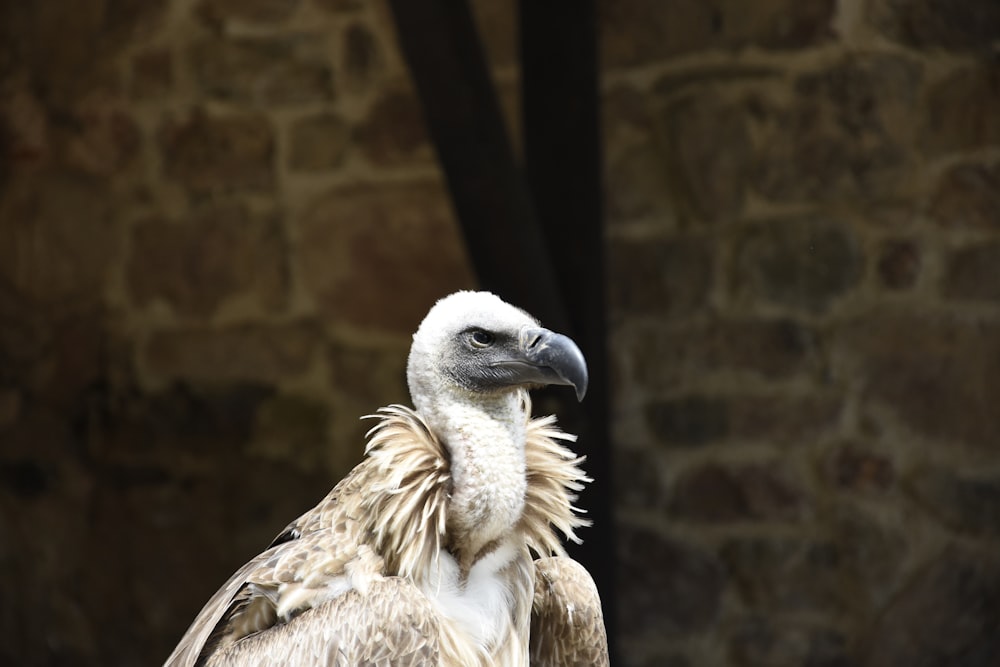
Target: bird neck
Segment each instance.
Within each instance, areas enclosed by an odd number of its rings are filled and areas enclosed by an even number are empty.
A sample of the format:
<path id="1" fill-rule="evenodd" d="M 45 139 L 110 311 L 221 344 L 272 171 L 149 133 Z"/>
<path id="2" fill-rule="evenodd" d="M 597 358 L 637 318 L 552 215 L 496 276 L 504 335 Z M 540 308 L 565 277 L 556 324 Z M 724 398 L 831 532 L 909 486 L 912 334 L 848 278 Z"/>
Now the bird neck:
<path id="1" fill-rule="evenodd" d="M 521 389 L 508 392 L 486 395 L 457 391 L 445 402 L 438 404 L 448 406 L 428 416 L 431 427 L 443 442 L 449 454 L 453 488 L 449 505 L 447 525 L 449 544 L 460 564 L 470 566 L 484 549 L 499 539 L 519 521 L 524 508 L 526 488 L 525 440 L 527 420 Z"/>

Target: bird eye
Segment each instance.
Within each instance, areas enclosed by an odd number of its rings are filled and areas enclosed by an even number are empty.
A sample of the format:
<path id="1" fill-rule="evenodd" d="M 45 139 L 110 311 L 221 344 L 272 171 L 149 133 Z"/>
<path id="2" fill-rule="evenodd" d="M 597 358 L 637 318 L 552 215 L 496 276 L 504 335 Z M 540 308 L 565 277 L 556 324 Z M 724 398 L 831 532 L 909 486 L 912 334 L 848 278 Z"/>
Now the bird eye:
<path id="1" fill-rule="evenodd" d="M 493 334 L 482 330 L 474 330 L 471 334 L 470 339 L 474 347 L 484 348 L 492 345 L 495 340 Z"/>

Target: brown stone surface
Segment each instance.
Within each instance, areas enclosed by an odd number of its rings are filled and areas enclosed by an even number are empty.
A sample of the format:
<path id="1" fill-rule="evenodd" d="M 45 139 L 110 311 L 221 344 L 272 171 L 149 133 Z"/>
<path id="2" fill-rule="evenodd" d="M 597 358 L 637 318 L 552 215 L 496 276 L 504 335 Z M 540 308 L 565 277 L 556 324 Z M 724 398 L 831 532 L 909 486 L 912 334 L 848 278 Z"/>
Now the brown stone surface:
<path id="1" fill-rule="evenodd" d="M 671 327 L 662 326 L 640 333 L 628 350 L 635 380 L 643 387 L 656 391 L 671 391 L 684 384 L 715 375 L 735 372 L 741 375 L 772 380 L 816 374 L 821 364 L 819 353 L 820 339 L 816 331 L 791 320 L 714 319 L 707 322 Z"/>
<path id="2" fill-rule="evenodd" d="M 855 492 L 884 492 L 894 485 L 896 477 L 895 465 L 890 457 L 870 450 L 862 445 L 849 444 L 839 447 L 828 455 L 822 464 L 822 474 L 827 483 L 837 489 Z"/>
<path id="3" fill-rule="evenodd" d="M 127 268 L 130 293 L 136 304 L 144 306 L 162 299 L 181 315 L 203 318 L 211 316 L 219 306 L 236 297 L 246 296 L 265 309 L 277 310 L 285 303 L 288 277 L 286 247 L 278 221 L 272 216 L 251 216 L 241 208 L 220 208 L 199 213 L 190 220 L 178 221 L 147 220 L 132 227 L 131 254 Z"/>
<path id="4" fill-rule="evenodd" d="M 887 311 L 882 313 L 872 313 L 846 326 L 837 338 L 838 354 L 849 355 L 851 372 L 864 384 L 865 402 L 876 402 L 889 407 L 908 427 L 938 440 L 946 447 L 964 443 L 988 449 L 996 442 L 996 406 L 1000 400 L 1000 385 L 994 379 L 1000 375 L 1000 325 L 987 320 L 911 315 Z"/>
<path id="5" fill-rule="evenodd" d="M 145 100 L 163 98 L 172 90 L 175 78 L 173 62 L 171 55 L 168 50 L 151 48 L 136 54 L 132 59 L 131 66 L 130 93 L 136 98 Z"/>
<path id="6" fill-rule="evenodd" d="M 341 59 L 343 71 L 343 86 L 350 91 L 362 90 L 373 83 L 373 78 L 382 65 L 382 58 L 379 45 L 375 36 L 370 27 L 363 23 L 357 22 L 349 25 L 343 33 L 341 51 Z"/>
<path id="7" fill-rule="evenodd" d="M 618 542 L 618 582 L 622 597 L 631 603 L 622 610 L 621 624 L 623 641 L 632 642 L 653 638 L 689 636 L 706 631 L 717 618 L 726 576 L 717 558 L 703 550 L 644 529 L 624 527 L 620 530 Z"/>
<path id="8" fill-rule="evenodd" d="M 981 537 L 1000 538 L 1000 476 L 983 471 L 969 472 L 958 472 L 926 466 L 921 466 L 906 478 L 904 483 L 908 490 L 924 508 L 950 528 L 959 532 Z"/>
<path id="9" fill-rule="evenodd" d="M 318 114 L 297 120 L 291 127 L 291 131 L 288 162 L 291 169 L 303 171 L 322 171 L 336 168 L 342 164 L 350 142 L 350 132 L 347 123 L 336 114 Z"/>
<path id="10" fill-rule="evenodd" d="M 877 0 L 868 4 L 867 11 L 869 20 L 886 36 L 914 49 L 925 50 L 937 48 L 960 52 L 978 52 L 987 54 L 995 47 L 996 37 L 1000 32 L 1000 5 L 990 0 L 971 0 L 957 4 L 944 0 Z"/>
<path id="11" fill-rule="evenodd" d="M 802 538 L 752 537 L 731 539 L 721 549 L 721 556 L 740 596 L 750 607 L 763 611 L 839 613 L 850 609 L 852 593 L 856 586 L 855 578 L 845 565 L 840 544 L 827 541 Z"/>
<path id="12" fill-rule="evenodd" d="M 773 622 L 764 615 L 740 619 L 729 642 L 729 652 L 734 665 L 750 667 L 760 665 L 806 665 L 810 667 L 847 667 L 853 664 L 849 655 L 848 639 L 842 633 L 830 628 L 817 627 L 791 622 Z"/>
<path id="13" fill-rule="evenodd" d="M 1000 164 L 989 166 L 974 164 L 961 164 L 950 169 L 944 174 L 932 196 L 929 208 L 929 216 L 944 228 L 975 229 L 1000 231 Z"/>
<path id="14" fill-rule="evenodd" d="M 333 83 L 332 68 L 326 57 L 326 43 L 321 35 L 295 34 L 276 38 L 257 38 L 210 39 L 193 45 L 189 57 L 195 67 L 195 72 L 202 90 L 209 97 L 246 103 L 259 103 L 280 105 L 331 100 L 333 96 Z"/>
<path id="15" fill-rule="evenodd" d="M 916 123 L 911 110 L 921 102 L 920 94 L 923 74 L 918 62 L 895 56 L 853 56 L 827 69 L 799 76 L 795 81 L 792 99 L 776 103 L 760 94 L 747 100 L 747 113 L 755 119 L 754 132 L 757 157 L 753 166 L 753 183 L 761 194 L 776 201 L 881 202 L 910 193 L 914 183 L 910 170 L 914 166 L 909 147 L 913 142 Z"/>
<path id="16" fill-rule="evenodd" d="M 220 26 L 231 21 L 240 21 L 265 25 L 271 25 L 281 22 L 289 17 L 299 6 L 301 0 L 203 0 L 196 6 L 196 12 L 211 25 Z"/>
<path id="17" fill-rule="evenodd" d="M 1000 302 L 1000 240 L 992 242 L 958 249 L 948 257 L 943 278 L 943 291 L 946 297 L 959 301 L 967 300 Z"/>
<path id="18" fill-rule="evenodd" d="M 271 125 L 265 116 L 255 113 L 211 114 L 201 110 L 196 110 L 182 120 L 170 120 L 161 127 L 159 134 L 159 145 L 164 154 L 164 168 L 166 176 L 195 192 L 265 190 L 272 189 L 274 178 L 273 171 L 274 135 Z"/>
<path id="19" fill-rule="evenodd" d="M 460 288 L 469 288 L 472 284 L 471 272 L 458 231 L 439 184 L 431 182 L 400 185 L 364 186 L 334 190 L 317 200 L 298 223 L 300 230 L 295 251 L 304 279 L 324 318 L 328 321 L 410 335 L 436 299 Z"/>
<path id="20" fill-rule="evenodd" d="M 248 326 L 220 330 L 198 329 L 160 332 L 151 337 L 145 351 L 145 364 L 156 376 L 202 382 L 250 381 L 275 382 L 304 373 L 316 359 L 320 346 L 320 339 L 316 328 L 307 323 L 282 325 Z"/>
<path id="21" fill-rule="evenodd" d="M 752 300 L 784 306 L 805 312 L 818 313 L 825 311 L 838 298 L 842 297 L 858 284 L 861 276 L 863 260 L 862 251 L 851 228 L 837 221 L 809 218 L 775 220 L 751 225 L 744 230 L 737 241 L 732 276 L 732 289 L 738 296 Z"/>
<path id="22" fill-rule="evenodd" d="M 705 308 L 712 279 L 712 250 L 705 240 L 697 237 L 676 238 L 635 241 L 631 240 L 613 240 L 609 247 L 609 271 L 616 277 L 609 286 L 609 306 L 613 317 L 652 315 L 673 318 L 691 314 Z"/>
<path id="23" fill-rule="evenodd" d="M 0 275 L 6 284 L 26 297 L 54 305 L 60 304 L 71 309 L 101 302 L 110 266 L 119 254 L 118 225 L 113 213 L 106 184 L 90 175 L 71 171 L 53 171 L 14 180 L 0 202 Z"/>
<path id="24" fill-rule="evenodd" d="M 721 48 L 736 49 L 753 45 L 771 49 L 793 49 L 823 43 L 831 37 L 830 23 L 836 4 L 830 0 L 810 0 L 806 2 L 792 2 L 788 0 L 774 0 L 749 6 L 737 0 L 714 0 L 710 2 L 699 2 L 695 0 L 671 0 L 665 3 L 654 0 L 621 0 L 614 2 L 603 2 L 600 8 L 603 62 L 610 67 L 634 65 L 657 61 L 676 55 Z"/>
<path id="25" fill-rule="evenodd" d="M 686 212 L 697 220 L 729 222 L 740 215 L 753 158 L 746 120 L 746 111 L 735 104 L 722 102 L 717 96 L 706 94 L 683 99 L 670 106 L 661 122 L 673 175 L 671 182 L 674 195 Z M 717 149 L 719 143 L 727 148 L 722 151 Z"/>
<path id="26" fill-rule="evenodd" d="M 802 516 L 805 502 L 802 492 L 782 467 L 772 462 L 727 466 L 711 463 L 683 473 L 676 482 L 669 508 L 670 514 L 683 520 L 714 523 L 752 520 L 793 520 Z"/>
<path id="27" fill-rule="evenodd" d="M 923 112 L 923 125 L 921 129 L 921 146 L 928 155 L 934 156 L 991 145 L 1000 144 L 1000 64 L 986 62 L 959 69 L 929 89 L 926 100 L 921 106 Z"/>
<path id="28" fill-rule="evenodd" d="M 878 278 L 885 287 L 895 290 L 903 290 L 912 287 L 918 279 L 922 266 L 921 250 L 920 245 L 913 241 L 900 239 L 887 241 L 880 245 L 877 263 Z"/>
<path id="29" fill-rule="evenodd" d="M 995 550 L 980 551 L 951 547 L 914 575 L 907 586 L 864 635 L 861 665 L 873 667 L 884 665 L 908 665 L 914 667 L 949 667 L 956 664 L 965 667 L 987 667 L 1000 661 L 1000 636 L 997 632 L 996 618 L 1000 618 L 1000 563 Z"/>
<path id="30" fill-rule="evenodd" d="M 676 208 L 669 166 L 666 156 L 655 144 L 644 142 L 627 151 L 607 165 L 605 174 L 606 209 L 612 221 L 623 221 L 650 216 L 661 220 L 674 218 Z"/>
<path id="31" fill-rule="evenodd" d="M 433 159 L 434 153 L 428 138 L 419 101 L 414 92 L 408 90 L 392 89 L 376 101 L 365 122 L 356 129 L 356 142 L 367 159 L 379 166 L 397 166 L 413 164 L 429 164 Z"/>

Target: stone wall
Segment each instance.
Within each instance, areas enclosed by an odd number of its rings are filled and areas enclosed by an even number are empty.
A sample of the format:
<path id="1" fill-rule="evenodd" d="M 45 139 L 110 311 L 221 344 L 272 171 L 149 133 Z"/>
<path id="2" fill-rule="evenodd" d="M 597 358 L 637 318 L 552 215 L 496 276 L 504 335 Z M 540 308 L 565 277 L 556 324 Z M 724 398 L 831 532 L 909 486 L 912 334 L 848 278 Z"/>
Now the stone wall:
<path id="1" fill-rule="evenodd" d="M 603 4 L 605 135 L 613 349 L 619 533 L 622 664 L 634 665 L 985 665 L 1000 662 L 1000 241 L 1000 5 L 989 1 L 958 3 L 912 0 L 771 0 L 764 2 L 620 0 Z"/>
<path id="2" fill-rule="evenodd" d="M 620 644 L 622 665 L 991 665 L 1000 662 L 1000 452 L 1000 344 L 1000 73 L 996 59 L 1000 12 L 993 0 L 764 0 L 607 0 L 601 3 L 607 216 L 620 578 Z M 436 296 L 475 284 L 384 4 L 360 0 L 54 0 L 0 5 L 0 573 L 0 662 L 20 665 L 155 664 L 166 656 L 196 611 L 227 575 L 330 487 L 362 455 L 363 413 L 406 397 L 402 374 L 409 334 Z M 508 3 L 476 0 L 484 38 L 516 136 L 516 26 Z"/>

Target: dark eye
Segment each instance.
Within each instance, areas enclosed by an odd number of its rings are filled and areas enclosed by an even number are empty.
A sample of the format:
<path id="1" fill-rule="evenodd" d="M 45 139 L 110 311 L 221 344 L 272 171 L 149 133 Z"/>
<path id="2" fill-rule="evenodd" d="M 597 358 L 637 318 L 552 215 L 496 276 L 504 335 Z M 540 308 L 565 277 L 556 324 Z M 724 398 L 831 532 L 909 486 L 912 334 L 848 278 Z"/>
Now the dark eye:
<path id="1" fill-rule="evenodd" d="M 475 347 L 484 348 L 492 345 L 495 340 L 493 334 L 482 330 L 474 330 L 471 334 L 470 340 Z"/>

